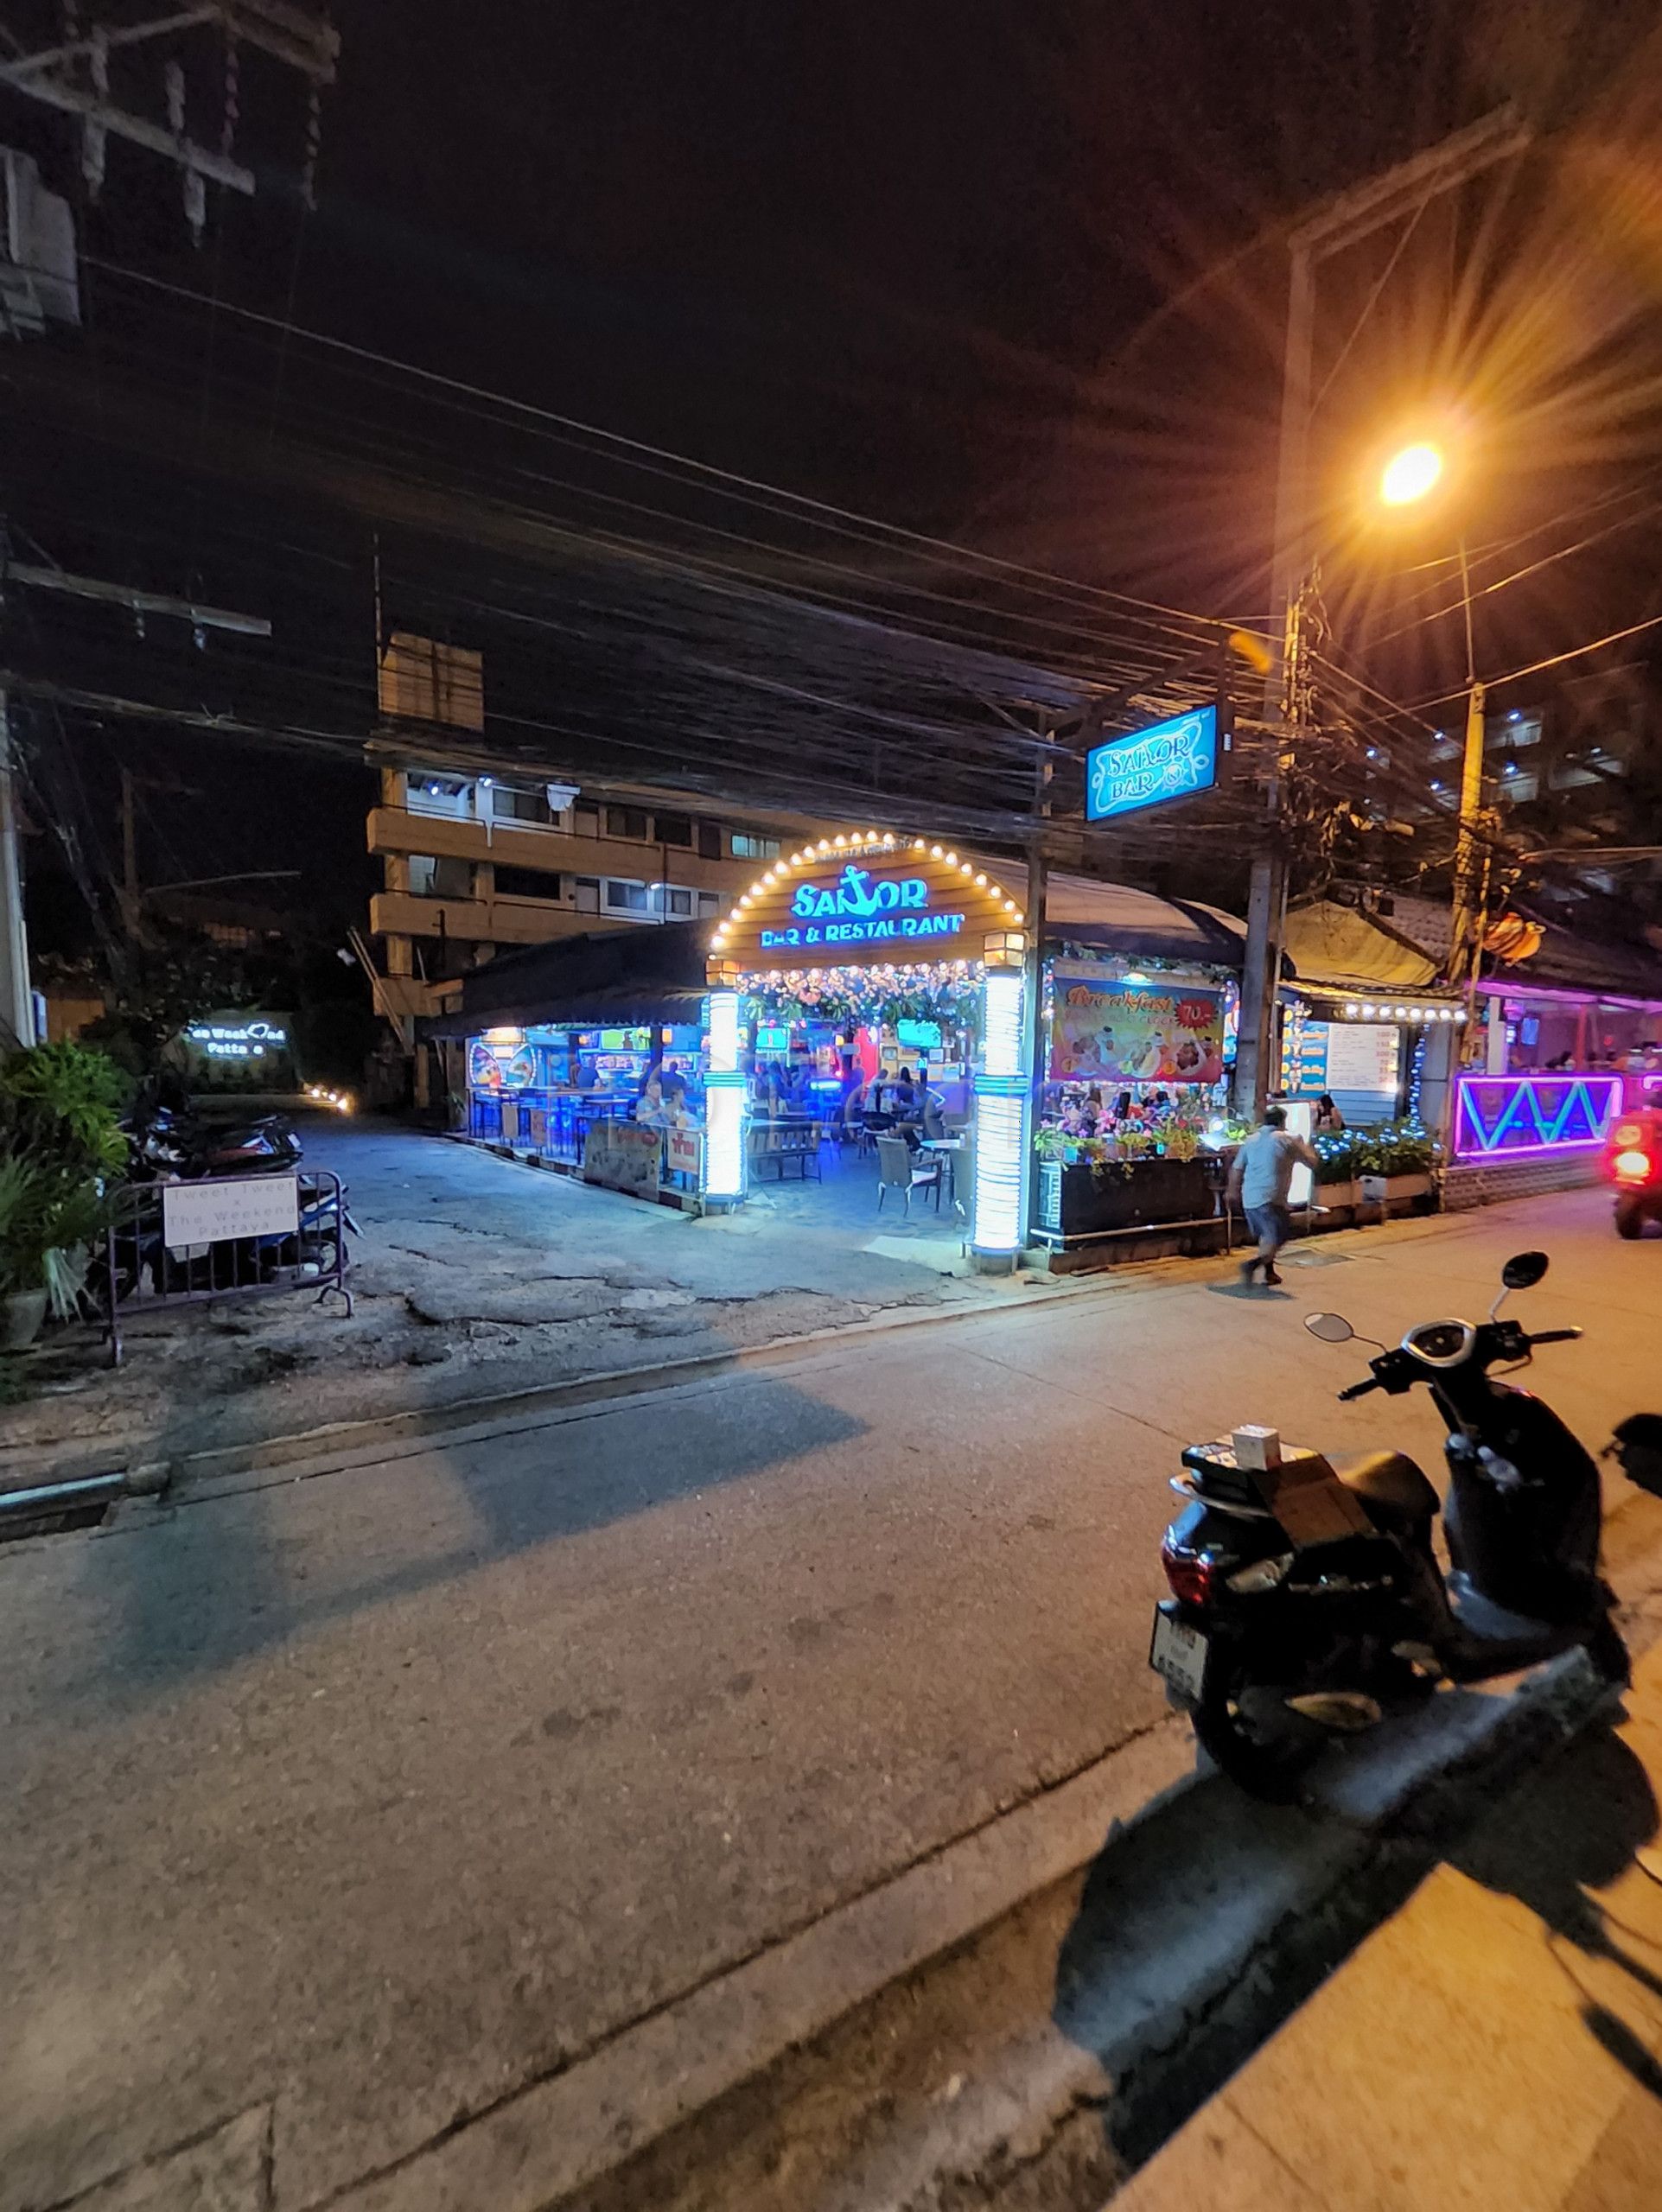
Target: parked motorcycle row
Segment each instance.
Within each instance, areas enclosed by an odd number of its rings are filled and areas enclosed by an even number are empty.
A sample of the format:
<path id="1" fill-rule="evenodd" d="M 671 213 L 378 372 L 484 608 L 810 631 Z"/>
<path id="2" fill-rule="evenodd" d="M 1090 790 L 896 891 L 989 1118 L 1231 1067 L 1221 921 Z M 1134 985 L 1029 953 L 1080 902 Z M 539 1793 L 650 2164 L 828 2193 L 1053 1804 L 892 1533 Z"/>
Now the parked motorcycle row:
<path id="1" fill-rule="evenodd" d="M 273 1114 L 232 1128 L 156 1103 L 138 1109 L 124 1125 L 131 1154 L 126 1182 L 134 1197 L 111 1233 L 112 1291 L 118 1303 L 125 1303 L 145 1288 L 169 1294 L 256 1286 L 290 1271 L 302 1279 L 329 1275 L 338 1268 L 340 1238 L 359 1233 L 343 1190 L 333 1179 L 298 1173 L 303 1153 L 300 1138 L 287 1116 Z M 297 1172 L 298 1228 L 292 1233 L 237 1238 L 210 1245 L 169 1247 L 164 1243 L 161 1203 L 145 1204 L 145 1196 L 166 1183 Z"/>
<path id="2" fill-rule="evenodd" d="M 1149 1661 L 1215 1764 L 1257 1796 L 1293 1795 L 1303 1767 L 1333 1738 L 1372 1728 L 1428 1698 L 1441 1682 L 1469 1683 L 1509 1674 L 1580 1645 L 1612 1685 L 1627 1681 L 1628 1656 L 1614 1619 L 1614 1595 L 1600 1571 L 1602 1506 L 1598 1466 L 1569 1427 L 1540 1398 L 1498 1376 L 1528 1363 L 1537 1348 L 1579 1338 L 1577 1327 L 1531 1332 L 1500 1312 L 1507 1294 L 1538 1285 L 1549 1269 L 1545 1253 L 1523 1252 L 1505 1265 L 1500 1292 L 1484 1322 L 1445 1318 L 1412 1326 L 1395 1347 L 1377 1344 L 1367 1377 L 1337 1393 L 1341 1400 L 1426 1387 L 1447 1427 L 1448 1503 L 1409 1456 L 1390 1449 L 1338 1459 L 1284 1444 L 1274 1430 L 1242 1427 L 1228 1439 L 1186 1449 L 1172 1487 L 1186 1502 L 1161 1547 L 1170 1595 L 1156 1607 Z M 1662 1494 L 1662 1416 L 1636 1415 L 1621 1426 L 1612 1447 L 1632 1478 Z M 1323 1343 L 1362 1341 L 1342 1315 L 1316 1313 L 1305 1325 Z M 1448 1572 L 1433 1548 L 1434 1522 L 1442 1511 Z"/>

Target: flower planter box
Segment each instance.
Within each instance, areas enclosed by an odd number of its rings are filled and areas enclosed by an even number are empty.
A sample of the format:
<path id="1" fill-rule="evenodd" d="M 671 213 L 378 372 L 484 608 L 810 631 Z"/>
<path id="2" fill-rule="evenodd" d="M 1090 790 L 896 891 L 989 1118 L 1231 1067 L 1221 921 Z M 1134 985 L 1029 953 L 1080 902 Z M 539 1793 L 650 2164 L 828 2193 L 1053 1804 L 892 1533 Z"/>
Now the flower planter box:
<path id="1" fill-rule="evenodd" d="M 1314 1191 L 1314 1203 L 1318 1207 L 1330 1210 L 1354 1206 L 1359 1201 L 1360 1194 L 1358 1184 L 1353 1179 L 1338 1183 L 1317 1183 Z"/>
<path id="2" fill-rule="evenodd" d="M 1429 1195 L 1433 1188 L 1432 1178 L 1428 1172 L 1386 1176 L 1366 1173 L 1360 1179 L 1360 1192 L 1364 1204 L 1385 1205 L 1398 1202 L 1405 1202 Z"/>
<path id="3" fill-rule="evenodd" d="M 1107 1163 L 1101 1170 L 1089 1164 L 1048 1165 L 1044 1178 L 1046 1199 L 1054 1194 L 1059 1204 L 1045 1208 L 1044 1225 L 1068 1236 L 1211 1217 L 1215 1208 L 1204 1160 L 1179 1161 L 1157 1157 L 1128 1163 Z"/>

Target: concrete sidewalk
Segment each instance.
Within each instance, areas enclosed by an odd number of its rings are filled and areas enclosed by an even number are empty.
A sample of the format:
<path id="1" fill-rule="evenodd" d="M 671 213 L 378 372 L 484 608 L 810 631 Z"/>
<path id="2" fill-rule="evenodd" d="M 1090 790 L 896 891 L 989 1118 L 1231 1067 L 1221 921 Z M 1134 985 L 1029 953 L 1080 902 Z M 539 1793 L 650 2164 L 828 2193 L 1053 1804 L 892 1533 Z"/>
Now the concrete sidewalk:
<path id="1" fill-rule="evenodd" d="M 1517 2212 L 1652 2212 L 1662 2200 L 1662 1851 L 1657 1850 L 1658 1795 L 1662 1789 L 1662 1649 L 1640 1663 L 1622 1726 L 1582 1737 L 1506 1801 L 1112 2201 L 1119 2212 L 1458 2212 L 1468 2207 Z"/>

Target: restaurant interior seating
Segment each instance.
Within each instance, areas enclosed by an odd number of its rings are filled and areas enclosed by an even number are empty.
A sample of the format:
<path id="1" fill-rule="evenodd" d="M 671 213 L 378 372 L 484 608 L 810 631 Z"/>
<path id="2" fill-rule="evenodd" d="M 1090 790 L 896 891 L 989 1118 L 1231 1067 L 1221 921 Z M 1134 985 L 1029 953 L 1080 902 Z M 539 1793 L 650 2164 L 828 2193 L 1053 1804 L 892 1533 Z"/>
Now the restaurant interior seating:
<path id="1" fill-rule="evenodd" d="M 900 1190 L 903 1195 L 905 1210 L 908 1215 L 912 1192 L 920 1188 L 933 1191 L 939 1211 L 944 1173 L 942 1162 L 937 1157 L 926 1165 L 919 1165 L 903 1138 L 881 1134 L 876 1140 L 879 1163 L 878 1205 L 881 1212 L 888 1191 Z"/>

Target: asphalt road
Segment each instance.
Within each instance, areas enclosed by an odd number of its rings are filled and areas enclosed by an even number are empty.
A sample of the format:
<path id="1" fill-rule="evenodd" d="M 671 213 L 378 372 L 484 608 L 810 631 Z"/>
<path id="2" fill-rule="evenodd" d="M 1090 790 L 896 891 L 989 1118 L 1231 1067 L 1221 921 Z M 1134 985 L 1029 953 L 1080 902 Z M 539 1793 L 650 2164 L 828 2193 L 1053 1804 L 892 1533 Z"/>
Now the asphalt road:
<path id="1" fill-rule="evenodd" d="M 0 1550 L 8 1663 L 1 1678 L 0 2212 L 47 2205 L 268 2101 L 274 2204 L 306 2207 L 1123 1741 L 1164 1709 L 1143 1659 L 1176 1447 L 1251 1419 L 1337 1449 L 1398 1442 L 1438 1472 L 1439 1427 L 1427 1402 L 1334 1402 L 1362 1357 L 1306 1337 L 1299 1316 L 1325 1304 L 1383 1338 L 1439 1312 L 1481 1313 L 1507 1251 L 1541 1243 L 1554 1271 L 1520 1307 L 1539 1326 L 1583 1323 L 1587 1342 L 1541 1356 L 1537 1378 L 1592 1446 L 1635 1407 L 1661 1408 L 1662 1246 L 1616 1241 L 1602 1195 L 1587 1192 L 1312 1247 L 1283 1295 L 1235 1295 L 1217 1264 L 1168 1268 L 1079 1297 L 844 1340 L 814 1357 L 570 1413 L 518 1433 L 124 1515 L 111 1529 Z"/>

